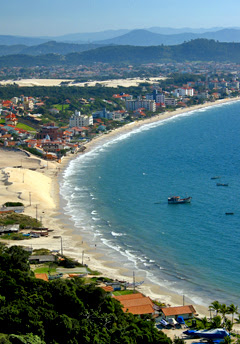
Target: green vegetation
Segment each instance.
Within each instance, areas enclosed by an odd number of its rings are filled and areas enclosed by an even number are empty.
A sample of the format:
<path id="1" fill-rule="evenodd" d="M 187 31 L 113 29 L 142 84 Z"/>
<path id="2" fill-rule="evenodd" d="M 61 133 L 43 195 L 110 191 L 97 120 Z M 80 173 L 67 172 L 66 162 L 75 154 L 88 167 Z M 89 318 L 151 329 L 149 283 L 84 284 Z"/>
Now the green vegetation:
<path id="1" fill-rule="evenodd" d="M 0 67 L 11 66 L 19 67 L 44 66 L 52 66 L 57 65 L 70 66 L 82 64 L 87 65 L 97 62 L 116 64 L 140 64 L 166 62 L 208 61 L 231 62 L 239 63 L 240 55 L 240 43 L 224 43 L 206 39 L 196 39 L 181 44 L 168 46 L 161 45 L 157 46 L 139 46 L 123 45 L 115 46 L 117 45 L 106 46 L 91 50 L 82 52 L 70 53 L 66 55 L 54 54 L 49 54 L 36 56 L 22 55 L 16 55 L 0 56 Z"/>
<path id="2" fill-rule="evenodd" d="M 18 128 L 28 131 L 32 132 L 36 132 L 37 131 L 33 128 L 27 125 L 22 123 L 19 123 L 15 126 Z"/>
<path id="3" fill-rule="evenodd" d="M 20 229 L 37 227 L 41 227 L 41 222 L 27 215 L 20 214 L 12 212 L 13 213 L 4 213 L 0 214 L 0 225 L 18 224 L 20 225 Z"/>
<path id="4" fill-rule="evenodd" d="M 161 344 L 171 344 L 171 340 L 162 332 L 157 330 L 154 326 L 154 322 L 149 318 L 144 320 L 131 314 L 124 313 L 119 302 L 111 298 L 101 289 L 92 284 L 87 285 L 80 279 L 73 279 L 69 280 L 59 279 L 46 282 L 34 278 L 29 266 L 28 259 L 29 254 L 16 246 L 8 248 L 0 245 L 0 329 L 2 338 L 7 339 L 9 343 L 17 343 L 12 338 L 17 336 L 22 337 L 26 336 L 30 338 L 28 342 L 25 338 L 25 343 L 70 344 L 87 343 L 132 344 L 136 343 L 143 344 L 152 343 Z"/>
<path id="5" fill-rule="evenodd" d="M 41 264 L 41 266 L 36 268 L 37 269 L 33 269 L 34 273 L 45 273 L 47 274 L 56 273 L 56 271 L 57 265 L 55 264 L 49 264 L 45 263 L 47 264 Z"/>
<path id="6" fill-rule="evenodd" d="M 1 239 L 8 240 L 21 240 L 30 239 L 30 237 L 28 236 L 26 237 L 25 235 L 24 237 L 22 233 L 11 233 L 7 234 L 1 235 Z"/>
<path id="7" fill-rule="evenodd" d="M 13 207 L 24 206 L 24 204 L 20 202 L 7 202 L 3 204 L 3 207 Z"/>
<path id="8" fill-rule="evenodd" d="M 133 294 L 135 292 L 132 290 L 123 290 L 119 291 L 115 291 L 112 293 L 116 296 L 123 295 Z"/>
<path id="9" fill-rule="evenodd" d="M 66 110 L 69 109 L 69 104 L 55 104 L 52 106 L 60 111 Z"/>

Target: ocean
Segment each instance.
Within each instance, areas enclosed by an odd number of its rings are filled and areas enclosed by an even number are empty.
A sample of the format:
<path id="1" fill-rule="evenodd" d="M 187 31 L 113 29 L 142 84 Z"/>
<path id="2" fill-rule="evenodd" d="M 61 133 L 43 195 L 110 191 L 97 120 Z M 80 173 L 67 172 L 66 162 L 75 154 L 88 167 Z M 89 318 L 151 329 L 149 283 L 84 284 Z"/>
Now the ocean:
<path id="1" fill-rule="evenodd" d="M 239 264 L 240 260 L 240 210 L 238 201 L 240 186 L 240 102 L 236 101 L 189 112 L 169 119 L 146 125 L 127 134 L 117 137 L 87 153 L 72 160 L 64 172 L 61 187 L 61 194 L 64 201 L 64 213 L 69 216 L 74 223 L 75 232 L 80 234 L 108 260 L 114 261 L 116 266 L 128 269 L 130 276 L 133 271 L 138 278 L 157 284 L 181 295 L 187 295 L 193 302 L 207 306 L 214 300 L 228 304 L 233 303 L 239 306 L 240 274 Z M 192 196 L 192 204 L 169 205 L 167 200 L 170 195 Z M 216 182 L 229 184 L 227 186 L 217 186 Z M 217 175 L 220 179 L 210 179 Z M 231 211 L 235 215 L 225 215 Z"/>

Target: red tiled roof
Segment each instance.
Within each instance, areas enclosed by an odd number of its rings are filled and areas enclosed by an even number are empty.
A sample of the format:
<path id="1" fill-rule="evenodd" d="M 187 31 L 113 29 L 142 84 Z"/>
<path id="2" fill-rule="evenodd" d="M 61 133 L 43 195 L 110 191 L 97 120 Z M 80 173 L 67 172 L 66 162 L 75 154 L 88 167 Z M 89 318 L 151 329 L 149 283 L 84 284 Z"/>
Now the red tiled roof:
<path id="1" fill-rule="evenodd" d="M 185 305 L 187 306 L 170 307 L 162 308 L 162 312 L 163 312 L 165 316 L 172 316 L 184 314 L 189 314 L 196 313 L 196 312 L 195 308 L 191 305 Z"/>
<path id="2" fill-rule="evenodd" d="M 136 315 L 148 314 L 152 314 L 154 311 L 151 305 L 141 305 L 137 306 L 134 306 L 126 308 L 124 306 L 123 310 L 124 312 L 128 312 Z"/>
<path id="3" fill-rule="evenodd" d="M 107 292 L 112 292 L 114 290 L 112 286 L 105 286 L 101 288 Z"/>
<path id="4" fill-rule="evenodd" d="M 48 281 L 48 275 L 45 273 L 35 273 L 35 278 L 45 280 L 43 281 Z"/>
<path id="5" fill-rule="evenodd" d="M 118 296 L 114 296 L 114 298 L 121 302 L 123 306 L 123 311 L 125 312 L 129 312 L 133 314 L 150 314 L 154 313 L 153 304 L 150 298 L 148 297 L 143 296 L 140 292 L 136 294 L 131 294 Z"/>

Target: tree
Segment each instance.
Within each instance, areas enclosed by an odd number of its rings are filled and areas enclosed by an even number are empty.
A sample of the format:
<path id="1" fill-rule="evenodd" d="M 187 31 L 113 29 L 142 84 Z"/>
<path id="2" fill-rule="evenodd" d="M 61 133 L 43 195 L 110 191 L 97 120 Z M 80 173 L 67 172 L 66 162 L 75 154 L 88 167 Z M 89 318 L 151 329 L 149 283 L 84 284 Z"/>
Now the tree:
<path id="1" fill-rule="evenodd" d="M 225 327 L 228 332 L 231 332 L 232 330 L 233 325 L 231 321 L 228 319 L 226 319 L 225 323 Z"/>
<path id="2" fill-rule="evenodd" d="M 216 315 L 218 315 L 219 311 L 220 311 L 221 305 L 218 301 L 213 301 L 210 306 L 211 308 L 212 309 L 216 311 Z"/>
<path id="3" fill-rule="evenodd" d="M 230 304 L 228 308 L 229 313 L 232 314 L 232 323 L 233 325 L 234 315 L 234 314 L 238 312 L 238 306 L 233 305 L 235 304 Z"/>
<path id="4" fill-rule="evenodd" d="M 221 325 L 221 317 L 217 315 L 218 316 L 216 316 L 212 318 L 211 327 L 214 328 L 219 328 Z"/>
<path id="5" fill-rule="evenodd" d="M 201 321 L 203 325 L 204 328 L 206 328 L 208 323 L 208 321 L 206 317 L 205 315 L 205 317 L 201 319 Z"/>
<path id="6" fill-rule="evenodd" d="M 219 310 L 222 315 L 223 322 L 227 321 L 226 320 L 226 314 L 228 314 L 229 310 L 229 308 L 225 305 L 227 304 L 223 304 L 220 306 L 220 310 Z"/>

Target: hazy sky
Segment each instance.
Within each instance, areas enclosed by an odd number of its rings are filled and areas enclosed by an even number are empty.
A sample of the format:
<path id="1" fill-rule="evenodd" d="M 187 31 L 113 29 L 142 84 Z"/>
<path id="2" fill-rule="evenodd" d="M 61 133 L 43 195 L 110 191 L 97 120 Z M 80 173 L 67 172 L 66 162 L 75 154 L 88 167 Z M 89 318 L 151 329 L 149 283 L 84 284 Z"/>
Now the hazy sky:
<path id="1" fill-rule="evenodd" d="M 182 27 L 202 28 L 219 27 L 232 27 L 240 26 L 240 0 L 202 0 L 198 1 L 188 0 L 119 0 L 37 0 L 2 0 L 0 14 L 0 35 L 6 35 L 39 36 L 47 35 L 54 36 L 71 33 L 90 32 L 101 31 L 111 29 L 124 29 L 147 28 L 152 26 L 181 28 Z"/>

